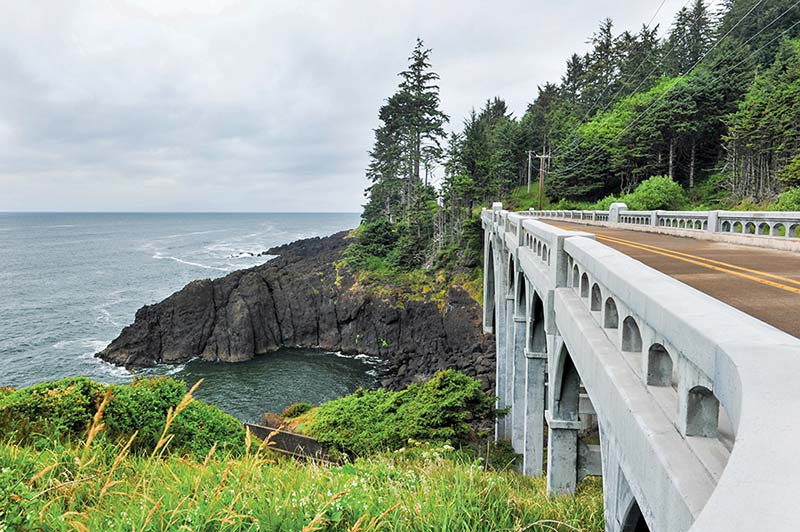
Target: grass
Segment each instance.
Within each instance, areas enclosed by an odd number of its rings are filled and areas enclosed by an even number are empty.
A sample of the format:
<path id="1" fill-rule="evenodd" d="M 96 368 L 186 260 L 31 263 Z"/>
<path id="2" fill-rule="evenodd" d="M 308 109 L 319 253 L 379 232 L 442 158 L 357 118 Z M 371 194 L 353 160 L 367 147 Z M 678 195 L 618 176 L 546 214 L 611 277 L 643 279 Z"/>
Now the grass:
<path id="1" fill-rule="evenodd" d="M 447 445 L 414 444 L 390 453 L 379 453 L 335 468 L 315 463 L 300 463 L 277 456 L 269 450 L 269 443 L 247 438 L 244 454 L 236 456 L 212 448 L 205 457 L 163 453 L 171 438 L 171 426 L 192 400 L 190 395 L 169 413 L 161 436 L 150 453 L 130 453 L 131 438 L 117 443 L 103 437 L 103 415 L 107 399 L 101 403 L 82 441 L 71 443 L 53 439 L 49 445 L 27 446 L 8 440 L 0 444 L 0 531 L 95 531 L 219 530 L 224 531 L 310 531 L 515 530 L 579 530 L 590 532 L 603 530 L 602 489 L 599 479 L 583 481 L 575 497 L 546 498 L 544 480 L 527 478 L 508 471 L 485 468 L 483 458 L 463 453 Z"/>

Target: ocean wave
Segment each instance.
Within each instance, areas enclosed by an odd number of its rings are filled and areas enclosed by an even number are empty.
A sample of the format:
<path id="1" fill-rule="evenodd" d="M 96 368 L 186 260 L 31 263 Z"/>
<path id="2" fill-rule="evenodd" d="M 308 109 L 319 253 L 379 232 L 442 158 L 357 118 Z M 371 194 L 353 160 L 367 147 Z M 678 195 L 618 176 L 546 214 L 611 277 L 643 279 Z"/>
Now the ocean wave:
<path id="1" fill-rule="evenodd" d="M 160 252 L 156 252 L 152 257 L 153 259 L 162 260 L 166 259 L 168 260 L 172 260 L 179 263 L 187 265 L 201 268 L 206 269 L 227 272 L 232 270 L 228 268 L 222 268 L 203 264 L 184 260 L 177 257 L 164 255 Z"/>
<path id="2" fill-rule="evenodd" d="M 196 231 L 197 232 L 182 233 L 158 237 L 158 239 L 171 239 L 178 238 L 186 236 L 193 236 L 213 233 L 220 232 L 230 231 L 230 229 L 214 229 L 216 230 Z"/>

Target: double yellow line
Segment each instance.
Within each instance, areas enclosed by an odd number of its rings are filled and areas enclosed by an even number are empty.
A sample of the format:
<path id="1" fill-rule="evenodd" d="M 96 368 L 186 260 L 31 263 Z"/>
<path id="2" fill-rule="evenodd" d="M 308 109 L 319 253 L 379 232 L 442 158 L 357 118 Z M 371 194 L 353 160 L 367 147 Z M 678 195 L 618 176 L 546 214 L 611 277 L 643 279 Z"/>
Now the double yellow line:
<path id="1" fill-rule="evenodd" d="M 700 266 L 708 269 L 725 273 L 800 295 L 800 280 L 793 279 L 770 273 L 743 267 L 724 262 L 689 254 L 651 245 L 595 233 L 597 240 L 613 243 L 645 251 Z M 777 279 L 775 281 L 769 279 Z"/>

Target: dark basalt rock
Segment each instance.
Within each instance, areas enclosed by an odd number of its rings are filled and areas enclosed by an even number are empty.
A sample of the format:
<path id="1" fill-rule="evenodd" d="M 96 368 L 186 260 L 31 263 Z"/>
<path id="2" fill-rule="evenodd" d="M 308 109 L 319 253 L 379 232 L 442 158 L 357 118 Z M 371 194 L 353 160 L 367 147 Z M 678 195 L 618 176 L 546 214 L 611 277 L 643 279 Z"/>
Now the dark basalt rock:
<path id="1" fill-rule="evenodd" d="M 427 377 L 439 369 L 456 368 L 481 379 L 486 389 L 492 389 L 494 378 L 494 343 L 491 337 L 483 335 L 480 324 L 481 308 L 462 288 L 451 288 L 447 294 L 444 312 L 434 301 L 400 301 L 391 297 L 377 297 L 370 290 L 359 286 L 354 277 L 345 271 L 337 278 L 336 263 L 347 246 L 346 231 L 329 237 L 307 239 L 270 249 L 266 253 L 277 257 L 260 266 L 235 272 L 218 279 L 193 281 L 160 303 L 143 307 L 137 311 L 134 323 L 124 328 L 119 337 L 97 356 L 112 363 L 132 368 L 146 367 L 162 363 L 178 363 L 197 357 L 211 361 L 238 362 L 288 346 L 314 347 L 347 353 L 362 353 L 383 358 L 387 368 L 382 384 L 390 388 L 399 388 Z"/>

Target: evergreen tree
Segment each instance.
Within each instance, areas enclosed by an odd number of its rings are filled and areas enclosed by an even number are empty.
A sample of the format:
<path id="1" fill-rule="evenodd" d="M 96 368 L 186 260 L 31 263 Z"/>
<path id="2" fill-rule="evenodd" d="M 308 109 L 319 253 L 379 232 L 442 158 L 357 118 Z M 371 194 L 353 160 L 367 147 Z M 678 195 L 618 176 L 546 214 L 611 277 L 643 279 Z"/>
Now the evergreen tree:
<path id="1" fill-rule="evenodd" d="M 429 175 L 440 162 L 443 155 L 442 143 L 446 136 L 444 125 L 449 119 L 439 108 L 438 74 L 431 70 L 430 52 L 418 38 L 409 60 L 409 66 L 399 74 L 401 81 L 395 94 L 388 98 L 379 111 L 380 126 L 375 130 L 375 142 L 370 154 L 370 162 L 366 172 L 372 183 L 366 192 L 368 199 L 362 218 L 367 225 L 387 221 L 398 238 L 399 260 L 403 267 L 412 267 L 420 263 L 429 244 L 433 231 L 432 200 L 435 205 L 435 193 L 428 182 Z"/>

